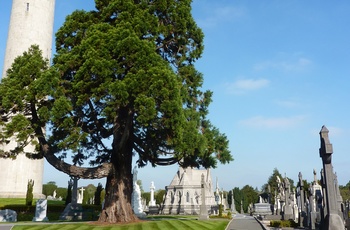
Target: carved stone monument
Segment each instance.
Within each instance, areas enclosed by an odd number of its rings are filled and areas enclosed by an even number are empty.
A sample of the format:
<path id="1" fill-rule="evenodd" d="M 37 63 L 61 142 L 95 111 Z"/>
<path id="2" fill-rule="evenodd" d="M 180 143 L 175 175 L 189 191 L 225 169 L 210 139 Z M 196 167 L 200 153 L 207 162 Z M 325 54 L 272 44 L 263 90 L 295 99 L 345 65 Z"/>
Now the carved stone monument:
<path id="1" fill-rule="evenodd" d="M 78 182 L 79 178 L 75 177 L 73 177 L 71 181 L 68 183 L 72 183 L 73 184 L 72 189 L 72 196 L 71 203 L 68 204 L 61 215 L 60 214 L 59 220 L 82 220 L 83 218 L 83 212 L 82 205 L 78 203 Z"/>
<path id="2" fill-rule="evenodd" d="M 135 214 L 137 216 L 140 218 L 144 217 L 145 215 L 142 205 L 141 200 L 141 191 L 139 186 L 137 183 L 137 167 L 135 166 L 133 170 L 133 185 L 132 202 L 132 207 Z"/>
<path id="3" fill-rule="evenodd" d="M 325 196 L 327 209 L 328 213 L 327 214 L 323 225 L 321 230 L 344 230 L 345 227 L 342 219 L 339 215 L 337 206 L 336 188 L 335 190 L 334 176 L 332 162 L 332 158 L 333 150 L 332 145 L 329 140 L 328 134 L 329 132 L 327 128 L 323 126 L 320 132 L 320 140 L 321 144 L 320 146 L 319 153 L 322 160 L 324 172 L 325 188 Z"/>
<path id="4" fill-rule="evenodd" d="M 205 185 L 204 174 L 202 174 L 201 177 L 201 199 L 200 212 L 199 219 L 201 220 L 205 220 L 209 219 L 208 212 L 208 208 L 207 210 L 205 199 L 206 201 Z"/>
<path id="5" fill-rule="evenodd" d="M 17 215 L 16 211 L 8 209 L 4 209 L 6 210 L 0 210 L 0 222 L 17 222 Z"/>
<path id="6" fill-rule="evenodd" d="M 47 200 L 45 199 L 38 199 L 36 203 L 36 207 L 35 216 L 32 221 L 38 221 L 36 222 L 43 221 L 49 221 L 46 215 L 47 215 Z"/>
<path id="7" fill-rule="evenodd" d="M 153 180 L 151 183 L 150 190 L 150 200 L 148 209 L 148 211 L 149 209 L 148 214 L 158 214 L 159 212 L 159 208 L 156 204 L 156 202 L 154 198 L 154 194 L 155 188 Z"/>

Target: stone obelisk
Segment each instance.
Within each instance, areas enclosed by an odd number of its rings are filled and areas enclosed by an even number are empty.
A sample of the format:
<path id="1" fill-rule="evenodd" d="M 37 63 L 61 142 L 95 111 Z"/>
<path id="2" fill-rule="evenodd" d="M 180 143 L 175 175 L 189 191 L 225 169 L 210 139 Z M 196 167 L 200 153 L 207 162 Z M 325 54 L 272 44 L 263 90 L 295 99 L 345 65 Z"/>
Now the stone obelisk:
<path id="1" fill-rule="evenodd" d="M 28 51 L 29 47 L 34 44 L 39 46 L 43 53 L 43 57 L 50 60 L 52 51 L 53 27 L 54 18 L 55 0 L 13 0 L 9 27 L 7 41 L 2 77 L 6 78 L 6 72 L 11 66 L 16 57 L 23 54 L 23 52 Z M 26 193 L 28 180 L 34 180 L 34 187 L 33 189 L 34 197 L 40 197 L 42 193 L 42 185 L 44 164 L 44 160 L 32 160 L 25 157 L 24 154 L 19 154 L 16 160 L 6 159 L 0 159 L 0 167 L 1 171 L 0 182 L 0 197 L 25 197 Z M 16 147 L 17 144 L 14 140 L 7 144 L 0 146 L 0 149 L 7 151 Z M 25 152 L 34 152 L 34 146 L 28 146 Z"/>

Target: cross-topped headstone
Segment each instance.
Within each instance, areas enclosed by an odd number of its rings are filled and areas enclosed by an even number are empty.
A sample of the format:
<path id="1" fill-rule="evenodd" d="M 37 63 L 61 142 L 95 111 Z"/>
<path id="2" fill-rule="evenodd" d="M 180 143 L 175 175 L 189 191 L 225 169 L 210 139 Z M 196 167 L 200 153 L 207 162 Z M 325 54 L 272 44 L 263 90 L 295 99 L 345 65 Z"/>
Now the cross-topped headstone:
<path id="1" fill-rule="evenodd" d="M 333 167 L 331 163 L 332 161 L 333 148 L 328 135 L 329 131 L 324 125 L 320 132 L 320 141 L 321 143 L 319 151 L 320 156 L 322 159 L 324 172 L 325 188 L 326 194 L 325 196 L 327 209 L 328 211 L 325 221 L 323 229 L 328 230 L 337 230 L 344 229 L 344 224 L 342 218 L 339 216 L 337 208 L 336 192 L 335 188 L 334 179 Z"/>

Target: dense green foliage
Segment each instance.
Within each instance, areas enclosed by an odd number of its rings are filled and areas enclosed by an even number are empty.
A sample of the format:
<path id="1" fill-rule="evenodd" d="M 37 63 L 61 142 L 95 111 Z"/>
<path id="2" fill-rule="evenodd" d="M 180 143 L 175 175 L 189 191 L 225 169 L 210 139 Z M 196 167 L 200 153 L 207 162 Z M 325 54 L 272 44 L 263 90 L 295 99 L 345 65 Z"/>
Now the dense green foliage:
<path id="1" fill-rule="evenodd" d="M 164 200 L 165 191 L 164 189 L 160 189 L 156 191 L 155 192 L 155 196 L 156 204 L 162 204 Z"/>
<path id="2" fill-rule="evenodd" d="M 34 182 L 33 180 L 29 180 L 27 184 L 26 199 L 25 205 L 26 204 L 28 206 L 32 206 L 33 202 L 33 192 Z"/>
<path id="3" fill-rule="evenodd" d="M 340 185 L 339 187 L 340 193 L 342 197 L 343 201 L 350 200 L 350 181 L 344 186 Z"/>
<path id="4" fill-rule="evenodd" d="M 191 14 L 191 0 L 175 1 L 152 0 L 146 1 L 122 0 L 95 0 L 96 10 L 86 12 L 79 9 L 68 16 L 56 35 L 56 54 L 51 69 L 43 58 L 39 46 L 33 46 L 15 61 L 0 85 L 0 111 L 2 115 L 0 141 L 4 143 L 14 136 L 19 146 L 8 152 L 0 152 L 0 157 L 14 158 L 29 144 L 36 145 L 36 153 L 26 153 L 28 157 L 37 158 L 45 157 L 49 163 L 59 170 L 73 176 L 80 178 L 98 178 L 107 177 L 106 188 L 106 211 L 103 218 L 117 216 L 122 218 L 131 214 L 130 200 L 132 188 L 132 163 L 135 156 L 139 168 L 149 164 L 153 166 L 179 163 L 182 167 L 216 167 L 218 163 L 227 163 L 233 160 L 228 148 L 228 140 L 207 118 L 212 92 L 203 89 L 203 76 L 195 69 L 194 62 L 201 57 L 203 49 L 203 34 L 196 24 Z M 117 201 L 128 213 L 111 213 Z M 63 162 L 67 157 L 71 157 L 73 165 Z M 81 167 L 85 163 L 93 167 L 89 169 Z M 112 222 L 129 220 L 117 220 L 112 218 Z M 45 133 L 45 128 L 50 129 Z"/>
<path id="5" fill-rule="evenodd" d="M 42 192 L 46 197 L 48 196 L 52 196 L 55 190 L 57 190 L 58 186 L 57 187 L 56 182 L 52 181 L 50 181 L 45 184 L 43 184 Z"/>
<path id="6" fill-rule="evenodd" d="M 95 192 L 94 197 L 94 204 L 97 205 L 101 205 L 103 197 L 101 197 L 101 194 L 103 190 L 103 187 L 101 183 L 98 183 L 98 185 Z"/>
<path id="7" fill-rule="evenodd" d="M 38 154 L 27 153 L 33 157 L 39 157 L 48 153 L 39 145 L 49 144 L 51 153 L 59 154 L 61 159 L 65 158 L 69 152 L 73 153 L 73 163 L 79 165 L 90 156 L 96 156 L 89 162 L 93 165 L 111 161 L 113 154 L 119 154 L 115 149 L 109 147 L 105 140 L 112 138 L 119 143 L 118 136 L 112 131 L 117 127 L 123 127 L 122 133 L 130 132 L 129 140 L 132 145 L 131 151 L 139 156 L 138 165 L 142 166 L 149 162 L 153 165 L 175 163 L 180 161 L 184 165 L 215 167 L 218 161 L 226 163 L 232 160 L 225 135 L 221 134 L 206 118 L 212 93 L 209 91 L 201 92 L 203 77 L 195 68 L 193 64 L 201 55 L 203 48 L 203 35 L 191 16 L 191 1 L 141 1 L 137 3 L 133 1 L 108 1 L 96 0 L 96 12 L 76 11 L 67 17 L 66 21 L 56 34 L 57 55 L 54 59 L 54 67 L 48 70 L 47 62 L 42 59 L 40 51 L 36 45 L 16 59 L 8 73 L 8 77 L 2 80 L 0 87 L 1 97 L 1 107 L 3 114 L 14 112 L 13 120 L 3 120 L 5 128 L 1 133 L 4 141 L 17 132 L 19 147 L 11 153 L 2 153 L 3 157 L 15 157 L 28 143 L 27 137 L 33 135 L 39 137 Z M 50 129 L 50 135 L 47 141 L 43 140 L 42 132 L 37 129 L 48 124 Z M 17 111 L 32 115 L 27 117 Z"/>
<path id="8" fill-rule="evenodd" d="M 240 189 L 236 187 L 228 193 L 229 204 L 233 205 L 232 204 L 232 196 L 231 194 L 233 193 L 234 202 L 235 208 L 237 212 L 241 212 L 241 204 L 242 202 L 243 211 L 244 213 L 248 213 L 248 208 L 250 204 L 253 204 L 258 202 L 259 196 L 259 192 L 251 186 L 250 185 L 246 185 Z"/>
<path id="9" fill-rule="evenodd" d="M 54 192 L 56 192 L 56 197 L 54 198 L 62 198 L 62 200 L 66 200 L 67 198 L 68 189 L 66 188 L 58 187 L 54 181 L 50 181 L 45 184 L 43 184 L 42 192 L 46 197 L 51 196 L 53 196 Z"/>
<path id="10" fill-rule="evenodd" d="M 274 220 L 270 221 L 270 227 L 275 227 L 279 228 L 288 227 L 296 228 L 299 227 L 297 222 L 296 224 L 293 220 L 292 220 Z"/>

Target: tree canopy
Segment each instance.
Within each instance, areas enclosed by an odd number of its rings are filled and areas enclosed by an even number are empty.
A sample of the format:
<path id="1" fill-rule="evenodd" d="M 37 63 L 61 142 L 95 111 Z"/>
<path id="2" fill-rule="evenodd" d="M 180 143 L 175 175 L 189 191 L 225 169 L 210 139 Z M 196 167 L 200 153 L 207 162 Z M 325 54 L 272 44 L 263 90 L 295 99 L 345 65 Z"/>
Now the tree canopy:
<path id="1" fill-rule="evenodd" d="M 178 163 L 184 167 L 216 167 L 218 162 L 227 163 L 233 160 L 228 148 L 228 140 L 207 118 L 212 92 L 202 89 L 203 75 L 196 70 L 194 63 L 201 56 L 203 49 L 203 33 L 191 16 L 191 0 L 178 1 L 174 0 L 95 0 L 97 10 L 89 11 L 77 10 L 67 17 L 65 22 L 56 34 L 56 45 L 57 53 L 53 61 L 53 66 L 49 67 L 47 60 L 42 59 L 40 47 L 33 46 L 21 56 L 17 58 L 0 85 L 0 95 L 2 119 L 1 142 L 6 142 L 15 135 L 18 146 L 13 150 L 0 152 L 0 156 L 15 158 L 18 153 L 23 152 L 26 145 L 30 144 L 35 146 L 35 152 L 27 152 L 28 157 L 39 158 L 43 157 L 58 170 L 80 178 L 96 178 L 107 177 L 105 206 L 99 221 L 113 222 L 128 222 L 134 219 L 130 206 L 132 187 L 132 158 L 136 157 L 138 166 L 142 167 L 149 163 L 153 166 Z M 70 156 L 73 164 L 63 161 Z M 91 167 L 82 167 L 86 160 Z"/>

